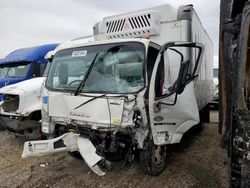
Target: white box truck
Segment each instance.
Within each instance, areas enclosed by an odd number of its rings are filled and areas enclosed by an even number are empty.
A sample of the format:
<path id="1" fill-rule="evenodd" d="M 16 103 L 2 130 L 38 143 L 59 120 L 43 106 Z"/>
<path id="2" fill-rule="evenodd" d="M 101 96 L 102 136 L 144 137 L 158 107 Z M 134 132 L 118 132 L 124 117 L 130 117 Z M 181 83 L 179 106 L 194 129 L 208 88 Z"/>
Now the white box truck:
<path id="1" fill-rule="evenodd" d="M 153 176 L 158 175 L 165 169 L 168 150 L 168 145 L 180 142 L 183 134 L 193 127 L 199 125 L 208 120 L 209 114 L 207 105 L 213 96 L 213 44 L 194 10 L 192 5 L 182 6 L 176 9 L 168 5 L 160 6 L 123 14 L 107 17 L 94 26 L 94 40 L 89 42 L 81 39 L 76 39 L 63 44 L 55 50 L 50 70 L 47 78 L 43 95 L 42 114 L 42 131 L 51 139 L 39 141 L 29 141 L 25 143 L 22 157 L 39 156 L 57 152 L 66 151 L 82 157 L 90 168 L 98 175 L 105 175 L 104 170 L 100 167 L 106 167 L 110 161 L 120 159 L 132 161 L 137 153 L 141 168 L 146 173 Z"/>

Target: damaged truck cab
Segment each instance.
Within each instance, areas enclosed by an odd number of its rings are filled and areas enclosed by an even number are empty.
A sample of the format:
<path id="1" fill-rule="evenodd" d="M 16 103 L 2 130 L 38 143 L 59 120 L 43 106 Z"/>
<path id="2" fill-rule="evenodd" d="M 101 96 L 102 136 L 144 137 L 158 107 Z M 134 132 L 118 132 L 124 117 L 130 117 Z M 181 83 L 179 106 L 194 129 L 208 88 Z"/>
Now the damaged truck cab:
<path id="1" fill-rule="evenodd" d="M 105 167 L 113 160 L 122 159 L 126 161 L 133 161 L 138 152 L 140 164 L 144 172 L 150 175 L 159 175 L 166 167 L 167 145 L 179 143 L 184 133 L 201 122 L 207 121 L 209 113 L 207 105 L 213 96 L 212 79 L 212 43 L 191 5 L 181 7 L 177 10 L 168 5 L 161 6 L 105 18 L 94 27 L 94 40 L 87 42 L 80 39 L 69 41 L 54 51 L 54 55 L 43 93 L 42 115 L 42 132 L 48 135 L 49 140 L 26 142 L 24 146 L 23 157 L 36 156 L 63 151 L 67 151 L 75 154 L 80 153 L 87 164 L 97 175 L 105 175 L 100 166 Z"/>

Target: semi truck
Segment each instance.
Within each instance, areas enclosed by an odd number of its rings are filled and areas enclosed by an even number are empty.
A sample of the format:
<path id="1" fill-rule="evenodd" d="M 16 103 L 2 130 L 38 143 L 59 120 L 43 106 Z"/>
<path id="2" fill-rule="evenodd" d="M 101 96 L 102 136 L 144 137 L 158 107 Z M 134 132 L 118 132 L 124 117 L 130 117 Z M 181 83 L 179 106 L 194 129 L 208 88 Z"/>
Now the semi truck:
<path id="1" fill-rule="evenodd" d="M 42 76 L 46 66 L 47 61 L 43 58 L 49 51 L 54 50 L 54 48 L 58 45 L 56 44 L 47 44 L 45 45 L 38 46 L 27 48 L 22 48 L 14 51 L 9 54 L 4 58 L 0 60 L 0 88 L 4 86 L 9 85 L 16 83 L 35 77 L 40 77 Z"/>
<path id="2" fill-rule="evenodd" d="M 220 11 L 220 34 L 219 57 L 219 100 L 220 104 L 219 111 L 219 131 L 222 136 L 222 146 L 227 149 L 229 169 L 229 183 L 230 187 L 250 187 L 250 126 L 250 112 L 249 108 L 250 100 L 249 96 L 250 86 L 249 50 L 250 44 L 250 4 L 248 0 L 221 0 Z"/>
<path id="3" fill-rule="evenodd" d="M 213 44 L 195 11 L 192 5 L 181 6 L 177 9 L 168 4 L 127 13 L 106 17 L 93 27 L 94 40 L 87 42 L 81 38 L 69 41 L 53 52 L 52 63 L 43 92 L 42 107 L 42 132 L 47 135 L 48 140 L 32 141 L 25 142 L 22 157 L 40 156 L 58 152 L 69 152 L 75 156 L 82 157 L 93 172 L 101 176 L 105 174 L 104 168 L 109 167 L 111 162 L 117 160 L 132 161 L 138 158 L 141 169 L 147 174 L 154 176 L 160 175 L 164 171 L 169 152 L 168 148 L 172 144 L 179 143 L 186 132 L 196 126 L 202 131 L 204 121 L 209 121 L 209 102 L 213 97 Z"/>
<path id="4" fill-rule="evenodd" d="M 40 126 L 41 116 L 41 89 L 46 77 L 50 64 L 44 57 L 50 50 L 54 50 L 57 44 L 50 44 L 41 46 L 18 50 L 12 53 L 5 58 L 5 65 L 2 65 L 2 71 L 6 71 L 6 76 L 5 81 L 8 80 L 8 84 L 19 82 L 14 84 L 5 86 L 0 89 L 0 96 L 2 97 L 2 101 L 0 103 L 0 122 L 2 129 L 3 129 L 15 134 L 17 136 L 25 136 L 30 139 L 37 139 L 41 138 L 41 130 Z"/>

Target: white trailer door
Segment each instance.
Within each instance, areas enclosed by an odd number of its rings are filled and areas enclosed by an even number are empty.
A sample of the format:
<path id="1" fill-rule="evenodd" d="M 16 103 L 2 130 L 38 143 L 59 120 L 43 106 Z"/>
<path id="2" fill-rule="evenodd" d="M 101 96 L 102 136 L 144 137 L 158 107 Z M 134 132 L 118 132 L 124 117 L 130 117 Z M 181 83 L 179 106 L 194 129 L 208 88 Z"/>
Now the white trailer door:
<path id="1" fill-rule="evenodd" d="M 149 93 L 149 108 L 150 124 L 153 138 L 156 145 L 160 145 L 179 142 L 183 134 L 190 128 L 199 122 L 199 113 L 196 98 L 194 91 L 194 80 L 197 76 L 199 68 L 200 61 L 202 58 L 202 45 L 198 45 L 195 43 L 176 43 L 174 42 L 163 45 L 157 58 L 150 82 Z M 196 60 L 194 63 L 190 60 L 191 49 L 196 49 L 198 53 Z"/>

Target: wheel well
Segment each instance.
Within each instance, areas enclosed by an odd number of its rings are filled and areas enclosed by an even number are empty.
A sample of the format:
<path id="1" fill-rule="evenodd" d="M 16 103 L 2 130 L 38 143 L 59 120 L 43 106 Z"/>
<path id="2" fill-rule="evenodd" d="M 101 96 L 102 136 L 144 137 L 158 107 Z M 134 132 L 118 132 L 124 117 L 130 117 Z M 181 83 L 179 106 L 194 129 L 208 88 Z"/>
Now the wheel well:
<path id="1" fill-rule="evenodd" d="M 32 112 L 30 116 L 30 119 L 33 120 L 37 120 L 37 121 L 41 120 L 42 116 L 41 114 L 41 110 L 37 110 L 39 111 Z"/>
<path id="2" fill-rule="evenodd" d="M 208 103 L 206 106 L 202 108 L 199 112 L 200 120 L 201 123 L 205 122 L 208 123 L 210 122 L 210 107 Z"/>

